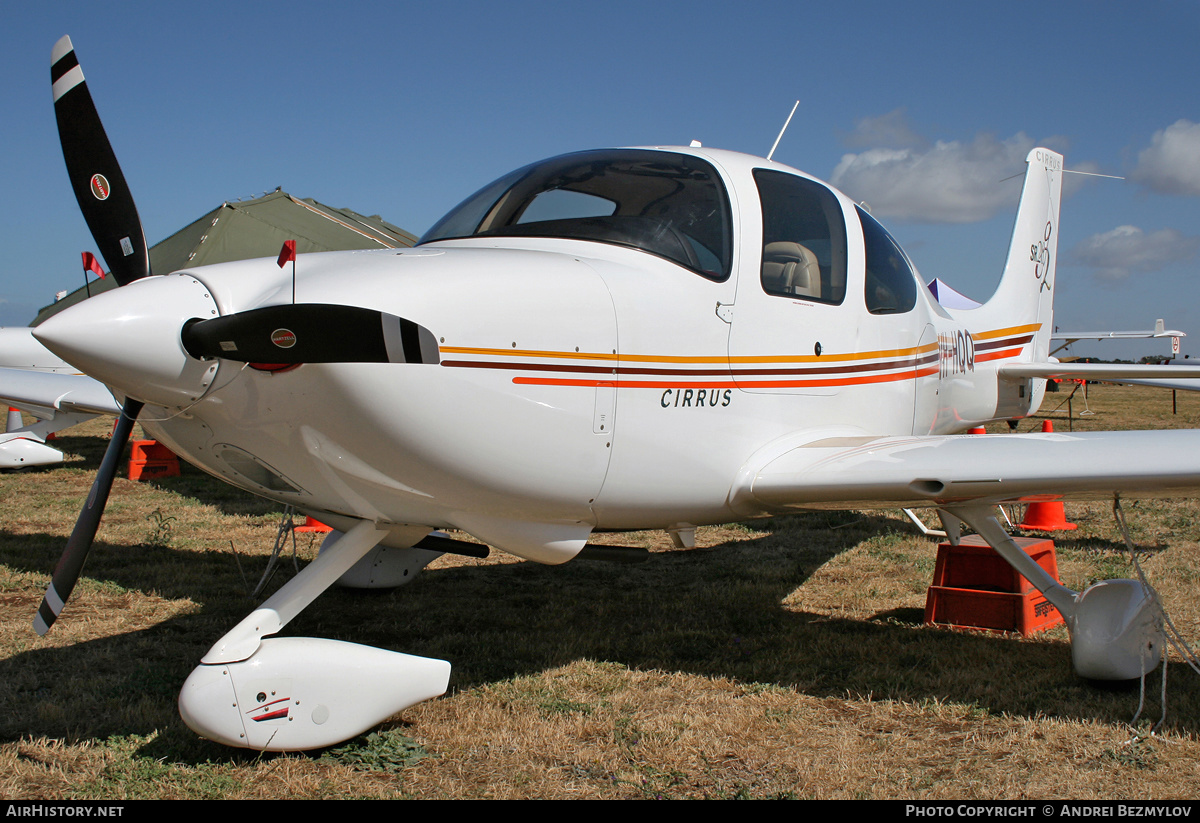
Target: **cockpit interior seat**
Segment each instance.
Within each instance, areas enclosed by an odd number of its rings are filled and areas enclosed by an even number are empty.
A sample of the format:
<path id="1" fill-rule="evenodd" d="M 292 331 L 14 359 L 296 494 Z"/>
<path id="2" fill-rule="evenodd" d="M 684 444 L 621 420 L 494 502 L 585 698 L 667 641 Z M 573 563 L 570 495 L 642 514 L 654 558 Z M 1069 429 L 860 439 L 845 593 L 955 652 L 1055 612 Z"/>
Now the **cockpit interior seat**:
<path id="1" fill-rule="evenodd" d="M 789 294 L 820 299 L 821 295 L 821 277 L 818 259 L 810 249 L 798 243 L 787 241 L 776 241 L 766 244 L 763 255 L 762 280 L 767 291 L 779 294 Z"/>

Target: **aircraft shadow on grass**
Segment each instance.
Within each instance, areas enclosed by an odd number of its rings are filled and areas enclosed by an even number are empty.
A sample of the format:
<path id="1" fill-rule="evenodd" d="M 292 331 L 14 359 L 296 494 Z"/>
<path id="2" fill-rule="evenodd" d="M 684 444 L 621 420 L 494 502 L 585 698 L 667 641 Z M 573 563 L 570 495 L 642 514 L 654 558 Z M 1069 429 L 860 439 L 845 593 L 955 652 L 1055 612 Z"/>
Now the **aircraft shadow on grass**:
<path id="1" fill-rule="evenodd" d="M 1137 704 L 1137 686 L 1098 686 L 1073 674 L 1066 638 L 1029 638 L 920 628 L 920 610 L 901 607 L 861 621 L 786 609 L 782 602 L 827 561 L 895 521 L 869 517 L 836 534 L 815 549 L 801 544 L 805 533 L 769 534 L 713 547 L 653 553 L 646 563 L 629 565 L 579 561 L 556 567 L 527 563 L 430 569 L 408 586 L 388 591 L 330 589 L 288 627 L 287 635 L 313 634 L 455 660 L 451 692 L 563 666 L 581 659 L 615 662 L 633 669 L 671 671 L 793 688 L 801 694 L 825 698 L 865 696 L 916 703 L 933 700 L 972 706 L 989 713 L 1115 723 L 1128 722 Z M 152 751 L 175 758 L 252 757 L 194 738 L 176 714 L 177 687 L 216 634 L 237 621 L 250 600 L 237 565 L 228 552 L 187 552 L 159 546 L 96 545 L 87 577 L 102 582 L 101 592 L 79 597 L 71 607 L 83 619 L 128 606 L 126 591 L 154 593 L 168 600 L 190 599 L 203 605 L 191 613 L 175 615 L 147 628 L 59 647 L 15 653 L 0 663 L 0 741 L 42 736 L 72 741 L 160 731 Z M 16 570 L 45 573 L 62 538 L 0 533 L 0 562 Z M 1200 680 L 1181 666 L 1171 669 L 1169 728 L 1185 732 L 1200 731 Z M 40 596 L 40 586 L 0 595 L 0 619 L 18 633 L 25 628 Z M 242 558 L 246 576 L 257 580 L 266 558 Z M 289 562 L 276 585 L 293 575 Z M 1157 719 L 1157 701 L 1146 710 Z"/>

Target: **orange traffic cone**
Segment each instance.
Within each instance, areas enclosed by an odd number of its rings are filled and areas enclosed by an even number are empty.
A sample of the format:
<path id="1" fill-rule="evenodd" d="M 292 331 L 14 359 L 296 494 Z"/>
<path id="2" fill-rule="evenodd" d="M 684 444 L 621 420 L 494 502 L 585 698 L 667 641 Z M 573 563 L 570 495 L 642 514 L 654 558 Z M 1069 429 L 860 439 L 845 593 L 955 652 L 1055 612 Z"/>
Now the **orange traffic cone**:
<path id="1" fill-rule="evenodd" d="M 1077 524 L 1067 522 L 1065 518 L 1065 511 L 1063 503 L 1059 502 L 1033 502 L 1028 505 L 1024 519 L 1018 526 L 1023 529 L 1043 531 L 1072 530 L 1077 528 Z M 1052 421 L 1044 420 L 1042 426 L 1042 432 L 1053 432 Z"/>
<path id="2" fill-rule="evenodd" d="M 970 429 L 967 434 L 978 435 L 986 434 L 986 428 L 983 426 L 977 426 Z"/>

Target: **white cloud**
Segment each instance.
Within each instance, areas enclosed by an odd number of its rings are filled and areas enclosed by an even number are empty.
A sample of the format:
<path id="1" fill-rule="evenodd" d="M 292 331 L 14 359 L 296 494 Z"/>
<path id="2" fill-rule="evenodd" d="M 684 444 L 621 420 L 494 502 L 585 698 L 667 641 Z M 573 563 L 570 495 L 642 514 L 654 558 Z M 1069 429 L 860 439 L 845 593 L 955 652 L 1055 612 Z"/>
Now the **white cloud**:
<path id="1" fill-rule="evenodd" d="M 844 156 L 831 175 L 830 182 L 855 200 L 866 201 L 875 215 L 909 221 L 937 223 L 966 223 L 986 220 L 1002 210 L 1013 209 L 1020 193 L 1020 181 L 1000 182 L 1005 178 L 1024 171 L 1026 157 L 1035 142 L 1022 132 L 1002 141 L 989 134 L 979 134 L 971 142 L 939 141 L 927 148 L 876 148 Z"/>
<path id="2" fill-rule="evenodd" d="M 853 132 L 843 137 L 843 142 L 850 148 L 927 148 L 930 141 L 915 131 L 908 121 L 905 109 L 901 108 L 877 117 L 868 117 L 857 120 Z"/>
<path id="3" fill-rule="evenodd" d="M 1153 134 L 1150 146 L 1139 153 L 1137 165 L 1130 174 L 1130 179 L 1144 185 L 1156 193 L 1200 196 L 1200 124 L 1181 119 L 1168 127 Z"/>
<path id="4" fill-rule="evenodd" d="M 1200 237 L 1189 237 L 1174 229 L 1163 229 L 1149 235 L 1133 225 L 1123 225 L 1109 232 L 1093 235 L 1077 244 L 1067 257 L 1067 263 L 1092 267 L 1097 277 L 1103 280 L 1114 281 L 1125 279 L 1135 272 L 1147 273 L 1160 270 L 1170 264 L 1194 258 L 1200 247 Z"/>

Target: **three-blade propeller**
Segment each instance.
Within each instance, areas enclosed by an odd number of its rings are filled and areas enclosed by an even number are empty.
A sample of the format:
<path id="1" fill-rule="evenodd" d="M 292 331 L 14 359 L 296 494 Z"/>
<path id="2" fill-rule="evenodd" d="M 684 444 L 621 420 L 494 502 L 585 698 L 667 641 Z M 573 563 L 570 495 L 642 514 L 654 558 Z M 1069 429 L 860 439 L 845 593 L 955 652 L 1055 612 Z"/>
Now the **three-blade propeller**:
<path id="1" fill-rule="evenodd" d="M 200 359 L 225 359 L 273 368 L 309 363 L 439 363 L 438 344 L 430 330 L 404 318 L 363 307 L 323 304 L 292 304 L 253 309 L 208 319 L 192 319 L 181 328 L 181 341 L 190 356 Z M 134 202 L 90 95 L 69 37 L 64 37 L 53 47 L 51 72 L 55 110 L 67 170 L 80 207 L 96 243 L 119 286 L 151 275 L 144 233 Z M 115 477 L 116 469 L 144 401 L 128 396 L 91 490 L 33 623 L 38 634 L 45 634 L 56 620 L 79 579 Z"/>
<path id="2" fill-rule="evenodd" d="M 69 37 L 63 37 L 53 47 L 51 77 L 57 122 L 67 168 L 79 205 L 94 239 L 118 284 L 123 285 L 150 274 L 148 253 L 140 220 L 132 197 L 91 98 Z M 143 403 L 133 398 L 127 398 L 93 485 L 33 622 L 37 634 L 44 635 L 53 625 L 77 583 L 100 522 L 122 453 Z"/>

